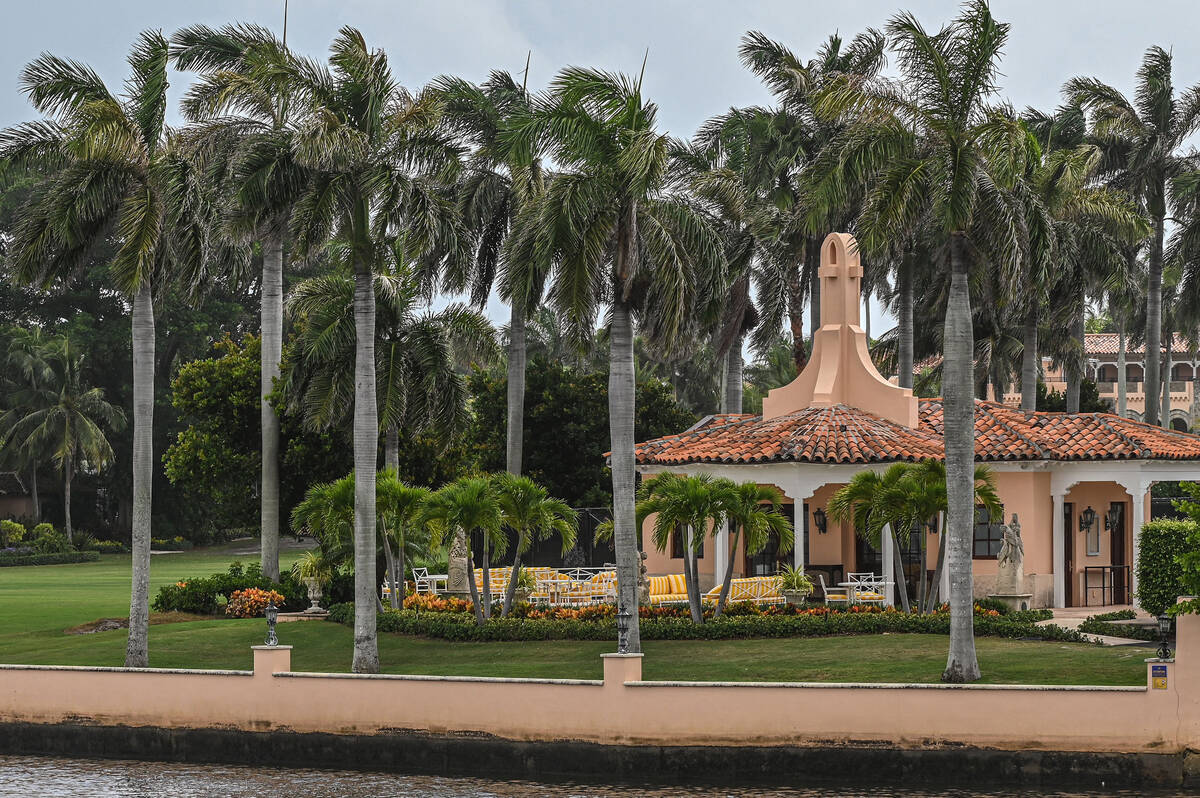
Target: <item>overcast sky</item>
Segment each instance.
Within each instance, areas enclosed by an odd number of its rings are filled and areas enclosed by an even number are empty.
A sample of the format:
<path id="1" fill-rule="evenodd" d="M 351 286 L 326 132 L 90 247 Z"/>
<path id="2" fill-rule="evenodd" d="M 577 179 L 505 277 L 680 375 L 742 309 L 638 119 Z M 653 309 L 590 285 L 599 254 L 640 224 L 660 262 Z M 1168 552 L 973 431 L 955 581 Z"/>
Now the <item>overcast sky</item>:
<path id="1" fill-rule="evenodd" d="M 576 64 L 635 72 L 649 47 L 644 90 L 660 106 L 660 125 L 675 134 L 688 136 L 704 119 L 728 108 L 770 101 L 761 84 L 737 60 L 738 41 L 746 30 L 759 29 L 806 59 L 835 30 L 847 38 L 867 27 L 881 27 L 897 9 L 909 9 L 931 29 L 952 17 L 959 5 L 949 0 L 916 0 L 900 3 L 845 0 L 745 0 L 741 2 L 646 0 L 290 0 L 288 39 L 293 49 L 320 56 L 340 25 L 361 27 L 371 45 L 386 48 L 397 77 L 412 89 L 445 72 L 479 81 L 492 69 L 523 70 L 527 51 L 532 53 L 530 87 L 541 88 L 563 65 Z M 1174 50 L 1176 84 L 1181 87 L 1200 82 L 1200 3 L 1169 0 L 993 0 L 993 13 L 1013 26 L 1003 62 L 1002 94 L 1019 107 L 1053 108 L 1063 81 L 1075 75 L 1093 75 L 1129 93 L 1144 50 L 1153 43 Z M 5 0 L 5 22 L 0 39 L 0 125 L 31 119 L 33 112 L 16 88 L 19 69 L 43 50 L 92 64 L 112 86 L 125 79 L 125 53 L 139 31 L 153 27 L 168 33 L 185 24 L 251 21 L 282 29 L 283 0 Z M 188 76 L 175 75 L 171 95 L 177 100 Z M 893 326 L 876 311 L 873 335 Z M 505 315 L 495 306 L 489 310 L 498 320 Z"/>

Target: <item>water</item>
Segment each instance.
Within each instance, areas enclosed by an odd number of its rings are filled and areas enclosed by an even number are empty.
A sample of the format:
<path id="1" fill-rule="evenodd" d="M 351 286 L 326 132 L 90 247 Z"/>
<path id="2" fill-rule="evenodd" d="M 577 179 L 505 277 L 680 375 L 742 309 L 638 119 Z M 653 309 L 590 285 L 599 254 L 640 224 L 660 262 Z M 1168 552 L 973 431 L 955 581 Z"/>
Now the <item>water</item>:
<path id="1" fill-rule="evenodd" d="M 358 772 L 107 760 L 0 756 L 0 796 L 27 798 L 69 798 L 101 796 L 116 798 L 356 798 L 363 796 L 384 796 L 391 798 L 631 798 L 635 796 L 661 796 L 665 798 L 917 798 L 970 798 L 976 796 L 1008 798 L 1111 796 L 1145 796 L 1147 791 L 1079 792 L 1047 792 L 1040 790 L 981 792 L 974 790 L 901 790 L 889 788 L 855 788 L 787 789 L 600 786 L 565 783 L 547 784 L 533 782 L 363 773 Z"/>

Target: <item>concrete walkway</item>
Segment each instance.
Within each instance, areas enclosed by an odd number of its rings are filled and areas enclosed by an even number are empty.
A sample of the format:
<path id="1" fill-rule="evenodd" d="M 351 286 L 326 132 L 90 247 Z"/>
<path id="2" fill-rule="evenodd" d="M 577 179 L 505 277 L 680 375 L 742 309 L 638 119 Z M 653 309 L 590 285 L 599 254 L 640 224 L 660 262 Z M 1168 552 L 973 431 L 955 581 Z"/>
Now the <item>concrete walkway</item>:
<path id="1" fill-rule="evenodd" d="M 1052 608 L 1054 615 L 1052 619 L 1038 623 L 1041 625 L 1048 625 L 1052 624 L 1067 629 L 1076 629 L 1090 616 L 1109 613 L 1124 610 L 1135 609 L 1139 617 L 1151 618 L 1147 614 L 1129 605 L 1108 605 L 1110 606 L 1089 607 Z M 1109 646 L 1142 646 L 1153 647 L 1153 643 L 1145 641 L 1129 638 L 1084 633 L 1084 637 L 1091 642 L 1097 642 L 1102 645 Z"/>

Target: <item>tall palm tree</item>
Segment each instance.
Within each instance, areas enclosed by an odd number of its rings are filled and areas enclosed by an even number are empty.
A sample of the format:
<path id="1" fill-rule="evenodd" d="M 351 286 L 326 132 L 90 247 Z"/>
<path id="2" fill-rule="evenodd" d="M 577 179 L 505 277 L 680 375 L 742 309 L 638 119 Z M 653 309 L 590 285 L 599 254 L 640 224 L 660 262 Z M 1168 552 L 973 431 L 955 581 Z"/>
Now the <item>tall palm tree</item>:
<path id="1" fill-rule="evenodd" d="M 387 467 L 377 478 L 377 518 L 380 538 L 388 571 L 388 581 L 391 586 L 390 601 L 394 610 L 402 605 L 406 566 L 414 557 L 427 556 L 430 551 L 431 535 L 426 516 L 426 509 L 431 493 L 429 489 L 405 484 L 391 467 Z"/>
<path id="2" fill-rule="evenodd" d="M 782 493 L 776 488 L 752 482 L 742 482 L 723 492 L 721 514 L 730 526 L 730 552 L 738 552 L 739 538 L 744 539 L 744 550 L 748 556 L 762 551 L 768 544 L 773 534 L 779 542 L 778 553 L 786 553 L 792 549 L 794 542 L 792 526 L 778 510 Z M 728 600 L 733 577 L 734 557 L 726 553 L 726 570 L 722 580 L 722 585 L 713 618 L 722 616 Z"/>
<path id="3" fill-rule="evenodd" d="M 466 545 L 467 578 L 477 623 L 482 626 L 491 613 L 492 599 L 489 568 L 491 554 L 503 555 L 507 546 L 507 538 L 502 529 L 503 517 L 495 485 L 487 476 L 462 477 L 433 493 L 426 504 L 426 519 L 440 529 L 441 538 L 435 536 L 435 544 L 447 536 L 464 540 Z M 482 596 L 474 577 L 474 554 L 471 549 L 475 535 L 480 535 L 483 570 L 482 580 Z"/>
<path id="4" fill-rule="evenodd" d="M 498 277 L 501 296 L 511 305 L 507 339 L 507 427 L 506 468 L 510 474 L 522 473 L 525 378 L 527 357 L 526 320 L 537 308 L 543 293 L 545 271 L 529 260 L 511 260 L 507 242 L 521 207 L 539 198 L 545 187 L 539 142 L 528 140 L 520 147 L 513 147 L 501 134 L 514 117 L 531 111 L 531 99 L 524 83 L 518 83 L 508 72 L 494 71 L 481 86 L 453 76 L 441 76 L 431 83 L 431 94 L 441 102 L 442 123 L 473 148 L 459 184 L 459 201 L 465 222 L 476 244 L 467 263 L 451 263 L 446 286 L 451 290 L 469 289 L 474 304 L 482 307 Z"/>
<path id="5" fill-rule="evenodd" d="M 305 176 L 293 157 L 289 116 L 291 88 L 287 79 L 288 49 L 268 28 L 243 22 L 215 29 L 201 24 L 180 29 L 171 38 L 171 57 L 177 69 L 200 72 L 182 100 L 183 115 L 198 126 L 194 134 L 202 147 L 217 153 L 211 175 L 227 184 L 222 187 L 231 200 L 225 211 L 226 231 L 239 239 L 260 241 L 263 261 L 260 300 L 261 334 L 260 412 L 261 418 L 261 563 L 264 576 L 279 581 L 279 417 L 268 399 L 280 374 L 283 331 L 284 235 L 291 204 L 299 192 Z"/>
<path id="6" fill-rule="evenodd" d="M 41 356 L 49 367 L 49 374 L 35 386 L 21 391 L 15 395 L 12 409 L 0 416 L 0 451 L 9 447 L 42 455 L 58 466 L 63 478 L 64 530 L 68 540 L 72 539 L 71 493 L 72 481 L 78 469 L 85 465 L 99 470 L 112 460 L 113 452 L 103 428 L 118 432 L 124 425 L 125 417 L 122 411 L 105 400 L 103 388 L 89 387 L 83 381 L 83 354 L 64 336 L 48 341 Z"/>
<path id="7" fill-rule="evenodd" d="M 1145 422 L 1157 425 L 1160 420 L 1157 403 L 1149 400 L 1161 391 L 1159 354 L 1162 346 L 1162 283 L 1166 219 L 1174 204 L 1170 181 L 1197 167 L 1194 155 L 1182 151 L 1187 140 L 1200 126 L 1200 83 L 1176 95 L 1173 82 L 1171 53 L 1155 45 L 1147 50 L 1137 74 L 1137 83 L 1132 101 L 1115 88 L 1095 78 L 1076 77 L 1065 84 L 1064 94 L 1091 114 L 1092 134 L 1104 152 L 1103 170 L 1111 176 L 1113 185 L 1133 196 L 1148 215 L 1152 229 L 1147 260 L 1145 348 Z M 1162 419 L 1163 427 L 1170 424 L 1169 418 Z"/>
<path id="8" fill-rule="evenodd" d="M 300 254 L 315 253 L 336 235 L 349 248 L 354 277 L 355 383 L 353 430 L 356 498 L 355 521 L 355 640 L 352 666 L 355 672 L 379 671 L 374 588 L 375 482 L 379 428 L 375 346 L 376 318 L 374 277 L 384 256 L 389 236 L 412 239 L 412 251 L 432 251 L 435 242 L 455 240 L 455 211 L 442 186 L 457 165 L 457 152 L 446 146 L 434 130 L 435 114 L 431 104 L 410 94 L 394 80 L 384 52 L 370 49 L 360 31 L 344 26 L 332 42 L 328 65 L 293 57 L 286 68 L 296 125 L 292 147 L 297 162 L 311 172 L 292 214 L 293 234 Z"/>
<path id="9" fill-rule="evenodd" d="M 943 381 L 946 461 L 948 476 L 948 560 L 951 579 L 951 639 L 944 679 L 953 682 L 974 681 L 980 677 L 973 636 L 972 534 L 974 518 L 971 481 L 974 467 L 974 348 L 969 281 L 972 262 L 984 260 L 1008 271 L 1019 265 L 1019 218 L 1006 189 L 1023 172 L 1037 145 L 1008 114 L 998 113 L 985 104 L 995 92 L 999 60 L 1010 26 L 995 20 L 983 0 L 966 3 L 958 17 L 938 32 L 930 34 L 912 14 L 898 14 L 887 25 L 892 50 L 896 53 L 902 84 L 845 75 L 835 80 L 816 102 L 823 115 L 856 117 L 873 131 L 850 158 L 842 157 L 848 169 L 858 169 L 873 186 L 858 226 L 866 241 L 885 241 L 901 237 L 923 219 L 944 240 L 950 278 L 945 320 Z"/>
<path id="10" fill-rule="evenodd" d="M 575 546 L 577 534 L 577 513 L 563 501 L 550 497 L 545 489 L 528 478 L 506 472 L 493 476 L 503 526 L 516 533 L 517 538 L 511 574 L 502 604 L 502 617 L 509 613 L 517 586 L 522 554 L 527 552 L 535 541 L 544 540 L 556 535 L 561 541 L 561 550 L 564 555 Z"/>
<path id="11" fill-rule="evenodd" d="M 726 506 L 733 503 L 734 483 L 728 480 L 715 480 L 707 474 L 685 475 L 663 473 L 644 481 L 638 493 L 637 515 L 640 520 L 653 514 L 655 518 L 652 537 L 655 546 L 661 553 L 669 550 L 673 536 L 683 535 L 684 572 L 690 611 L 693 622 L 700 624 L 704 621 L 698 579 L 698 555 L 710 528 L 714 529 L 723 522 Z"/>
<path id="12" fill-rule="evenodd" d="M 635 511 L 633 315 L 640 312 L 644 335 L 668 346 L 697 310 L 716 298 L 723 265 L 720 241 L 702 213 L 669 182 L 667 136 L 655 130 L 657 107 L 642 97 L 641 79 L 573 66 L 558 73 L 547 95 L 537 99 L 533 112 L 514 121 L 505 136 L 513 146 L 532 152 L 534 142 L 545 142 L 548 155 L 561 167 L 542 198 L 521 211 L 510 259 L 533 264 L 550 274 L 550 297 L 581 338 L 591 337 L 596 309 L 606 303 L 609 309 L 609 413 L 614 505 L 614 532 L 620 605 L 636 607 L 639 561 Z M 629 651 L 641 651 L 636 611 L 628 638 Z"/>
<path id="13" fill-rule="evenodd" d="M 111 92 L 94 70 L 82 63 L 49 54 L 41 55 L 22 70 L 19 87 L 47 120 L 16 125 L 0 134 L 0 154 L 13 166 L 41 167 L 40 177 L 8 245 L 20 279 L 44 285 L 67 279 L 97 246 L 116 237 L 118 250 L 109 267 L 113 287 L 132 299 L 133 381 L 133 442 L 132 583 L 126 667 L 148 666 L 149 562 L 150 545 L 155 347 L 153 287 L 167 277 L 167 267 L 187 274 L 199 274 L 211 213 L 200 184 L 166 125 L 168 44 L 161 31 L 142 32 L 127 59 L 131 73 L 120 94 Z"/>

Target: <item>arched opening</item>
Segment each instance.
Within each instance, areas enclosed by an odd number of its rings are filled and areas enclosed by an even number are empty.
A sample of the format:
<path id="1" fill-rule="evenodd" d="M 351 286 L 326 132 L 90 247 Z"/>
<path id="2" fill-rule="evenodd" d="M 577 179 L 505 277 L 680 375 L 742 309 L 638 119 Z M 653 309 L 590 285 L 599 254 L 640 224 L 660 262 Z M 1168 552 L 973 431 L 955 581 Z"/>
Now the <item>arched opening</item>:
<path id="1" fill-rule="evenodd" d="M 831 241 L 829 247 L 829 263 L 832 265 L 836 265 L 838 261 L 837 260 L 837 254 L 836 243 Z"/>
<path id="2" fill-rule="evenodd" d="M 1187 422 L 1184 418 L 1176 417 L 1171 420 L 1171 429 L 1176 431 L 1183 432 L 1189 431 Z"/>
<path id="3" fill-rule="evenodd" d="M 1130 383 L 1140 383 L 1143 379 L 1143 367 L 1139 364 L 1127 364 L 1126 369 L 1126 380 Z"/>
<path id="4" fill-rule="evenodd" d="M 1173 365 L 1171 377 L 1172 381 L 1191 381 L 1195 375 L 1192 366 L 1187 363 L 1178 363 Z"/>
<path id="5" fill-rule="evenodd" d="M 1112 364 L 1105 364 L 1100 367 L 1098 374 L 1098 382 L 1116 382 L 1118 377 L 1118 371 L 1116 366 Z"/>

